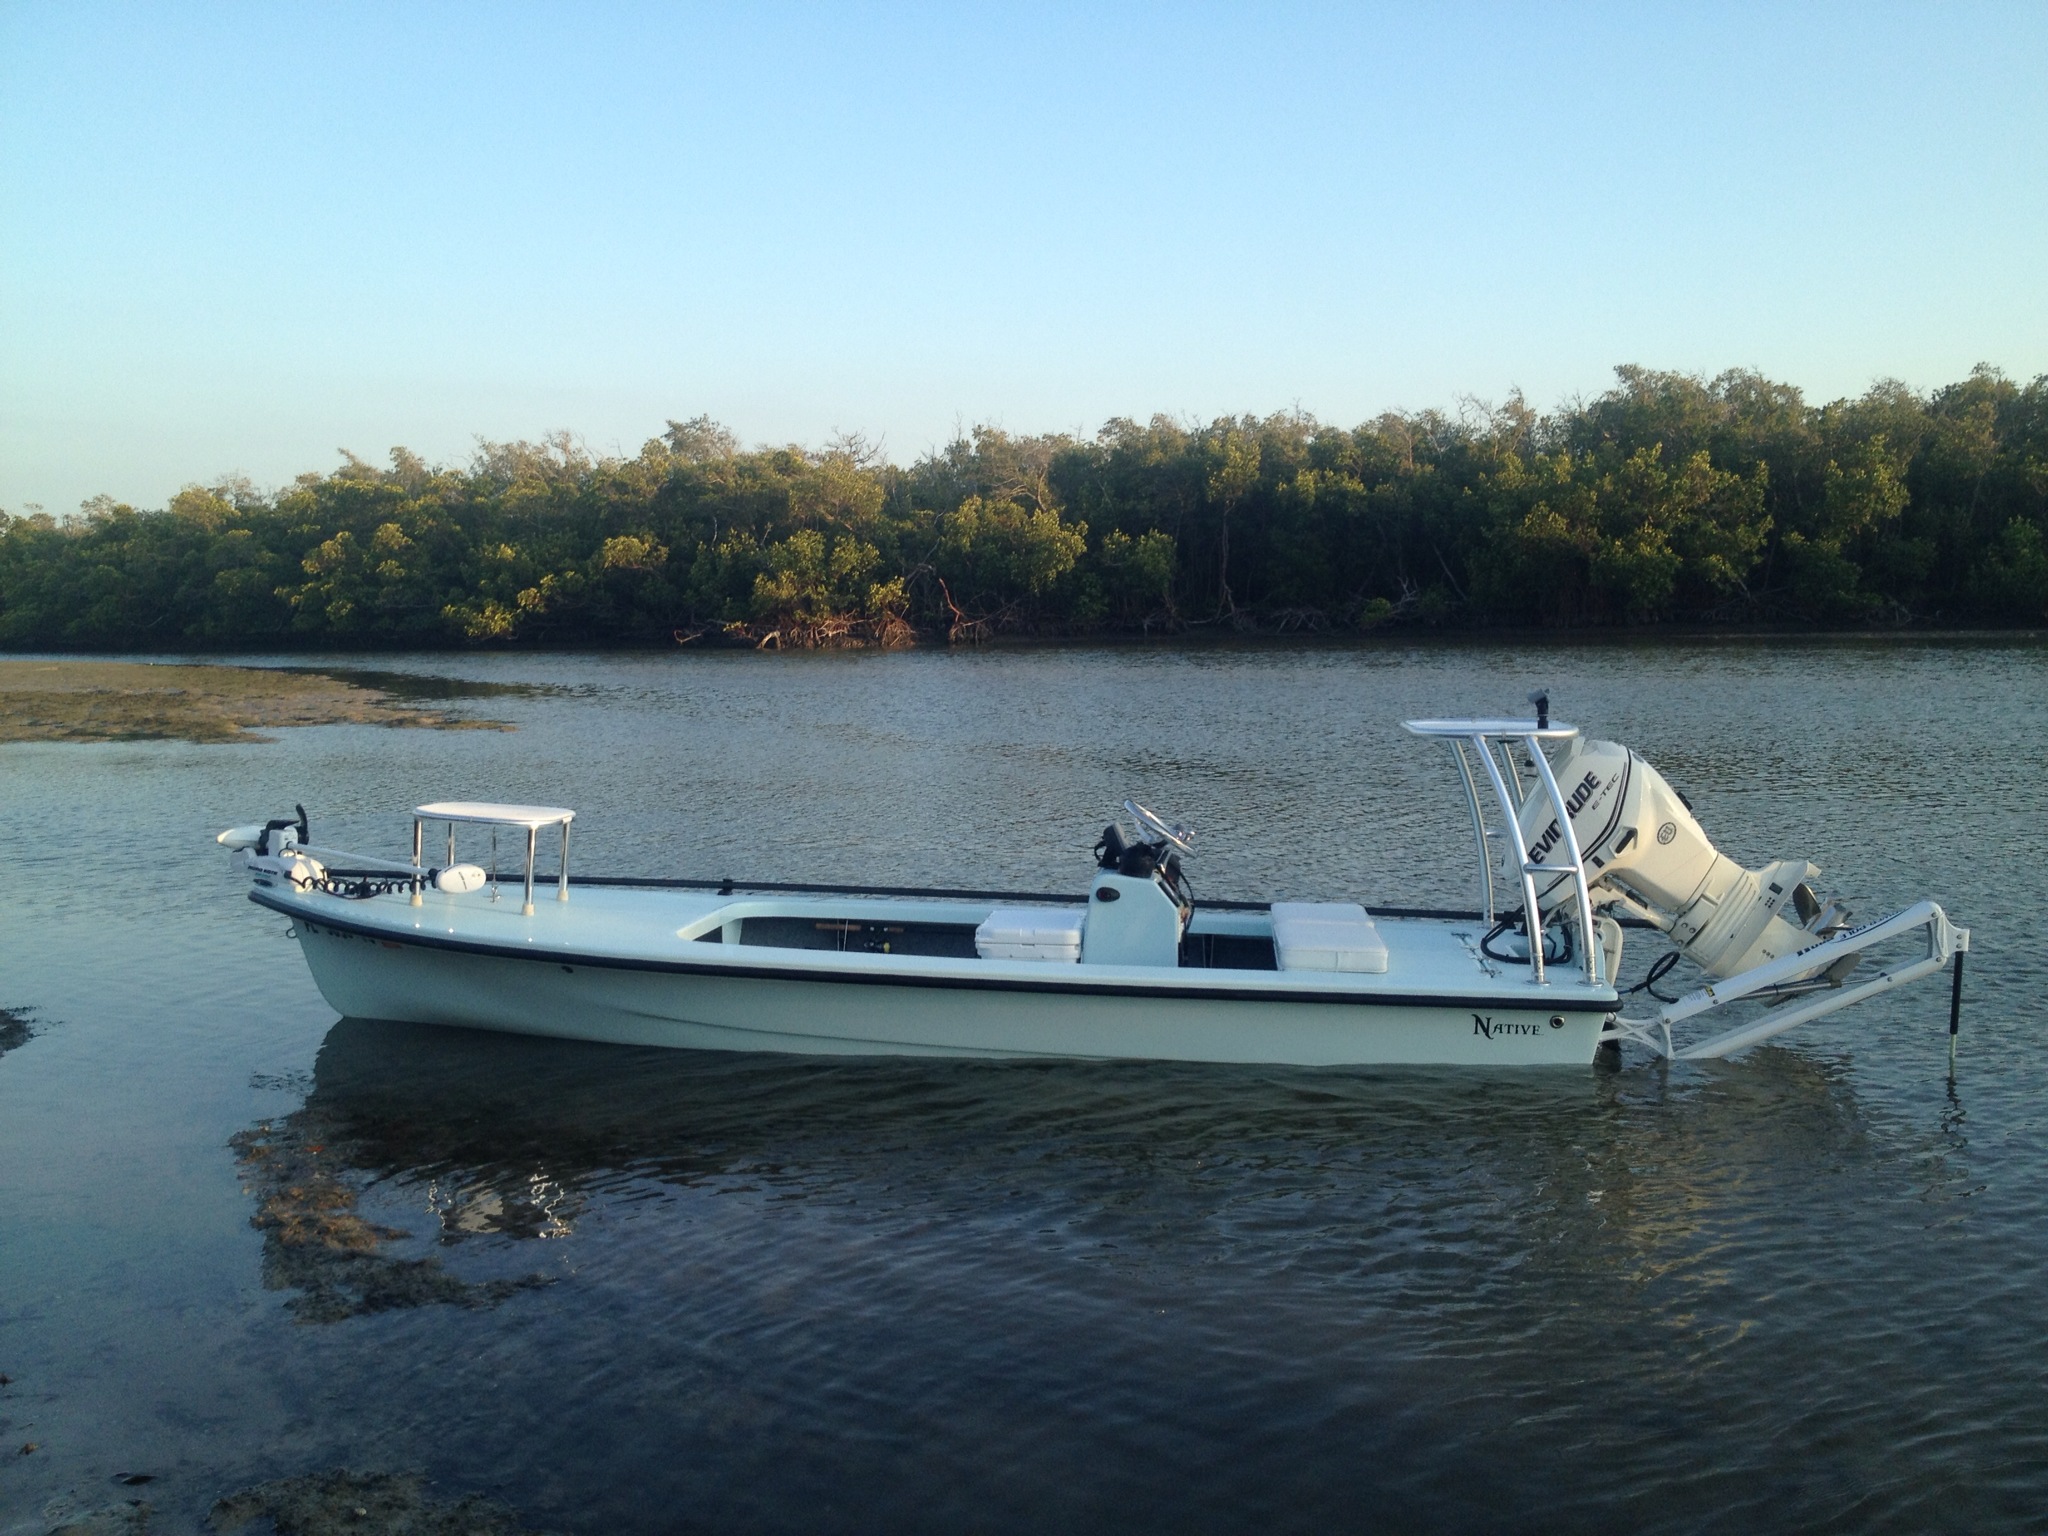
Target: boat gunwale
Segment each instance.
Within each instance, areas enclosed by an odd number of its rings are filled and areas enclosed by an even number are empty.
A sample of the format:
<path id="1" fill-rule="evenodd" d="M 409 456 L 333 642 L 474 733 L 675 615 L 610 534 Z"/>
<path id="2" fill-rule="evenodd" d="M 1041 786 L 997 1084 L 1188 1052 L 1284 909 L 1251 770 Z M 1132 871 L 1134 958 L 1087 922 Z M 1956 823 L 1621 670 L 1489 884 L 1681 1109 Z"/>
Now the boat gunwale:
<path id="1" fill-rule="evenodd" d="M 571 887 L 698 891 L 727 895 L 751 892 L 1057 904 L 1087 904 L 1088 892 L 1024 892 L 959 888 L 857 885 L 702 878 L 578 875 L 571 880 Z M 1487 921 L 1486 914 L 1477 909 L 1388 906 L 1373 904 L 1366 908 L 1372 917 L 1408 920 Z M 1196 908 L 1243 912 L 1270 912 L 1271 901 L 1199 897 Z M 387 879 L 414 866 L 393 863 L 372 869 L 329 866 L 327 873 L 334 878 Z M 1621 928 L 1660 931 L 1656 924 L 1639 917 L 1624 915 L 1612 918 Z"/>
<path id="2" fill-rule="evenodd" d="M 1060 996 L 1103 996 L 1272 1004 L 1344 1005 L 1362 1007 L 1612 1014 L 1621 1004 L 1614 989 L 1579 996 L 1460 993 L 1447 994 L 1278 989 L 1266 986 L 1183 983 L 1171 985 L 1107 978 L 1091 980 L 1013 976 L 936 975 L 787 964 L 732 964 L 685 956 L 668 959 L 513 945 L 364 923 L 306 906 L 304 896 L 286 897 L 261 884 L 247 894 L 250 901 L 298 921 L 387 944 L 549 964 L 664 974 L 713 976 L 723 978 L 1038 993 Z M 777 953 L 804 954 L 823 952 L 790 950 Z"/>

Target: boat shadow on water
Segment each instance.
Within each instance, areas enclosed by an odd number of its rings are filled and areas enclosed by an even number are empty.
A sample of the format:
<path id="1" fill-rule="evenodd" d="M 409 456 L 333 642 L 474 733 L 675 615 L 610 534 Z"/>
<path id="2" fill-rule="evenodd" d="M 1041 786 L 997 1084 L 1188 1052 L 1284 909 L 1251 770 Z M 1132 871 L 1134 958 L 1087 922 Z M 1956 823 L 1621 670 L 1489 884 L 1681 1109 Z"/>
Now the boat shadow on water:
<path id="1" fill-rule="evenodd" d="M 485 1308 L 552 1283 L 616 1210 L 709 1195 L 744 1197 L 765 1220 L 853 1211 L 917 1244 L 935 1221 L 990 1246 L 1058 1244 L 1122 1267 L 1286 1266 L 1290 1285 L 1355 1290 L 1380 1271 L 1416 1285 L 1418 1254 L 1479 1243 L 1458 1266 L 1461 1306 L 1560 1266 L 1558 1285 L 1680 1277 L 1690 1289 L 1723 1285 L 1715 1228 L 1746 1221 L 1756 1178 L 1867 1162 L 1863 1119 L 1840 1064 L 1770 1047 L 1737 1064 L 1526 1070 L 1232 1067 L 1174 1063 L 812 1058 L 645 1049 L 350 1019 L 329 1031 L 303 1103 L 232 1138 L 264 1237 L 263 1278 L 301 1322 L 332 1323 L 369 1312 L 436 1304 Z M 1296 1232 L 1275 1246 L 1273 1222 L 1283 1210 Z"/>

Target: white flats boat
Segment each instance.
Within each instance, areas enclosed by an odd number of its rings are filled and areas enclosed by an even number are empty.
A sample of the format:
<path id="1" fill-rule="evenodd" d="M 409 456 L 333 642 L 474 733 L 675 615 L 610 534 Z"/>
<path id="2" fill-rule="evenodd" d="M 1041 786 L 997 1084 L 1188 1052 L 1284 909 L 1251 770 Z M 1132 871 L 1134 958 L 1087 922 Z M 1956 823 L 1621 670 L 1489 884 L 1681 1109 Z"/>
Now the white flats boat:
<path id="1" fill-rule="evenodd" d="M 251 900 L 289 917 L 321 994 L 343 1015 L 645 1045 L 805 1053 L 1159 1059 L 1247 1063 L 1519 1065 L 1589 1063 L 1602 1046 L 1633 1040 L 1669 1057 L 1719 1057 L 1955 962 L 1951 1037 L 1968 934 L 1926 900 L 1859 928 L 1813 892 L 1814 865 L 1791 859 L 1748 871 L 1715 852 L 1678 793 L 1636 753 L 1552 722 L 1540 695 L 1536 719 L 1410 720 L 1407 731 L 1448 744 L 1478 847 L 1477 909 L 1465 913 L 1333 903 L 1195 901 L 1183 872 L 1192 834 L 1127 801 L 1134 829 L 1107 828 L 1088 891 L 1070 896 L 603 877 L 568 879 L 570 809 L 461 802 L 418 806 L 409 863 L 312 846 L 305 815 L 219 834 L 254 876 Z M 456 828 L 467 824 L 523 833 L 523 875 L 516 886 L 456 857 Z M 1672 945 L 1643 985 L 1617 990 L 1625 927 L 1658 931 Z M 1705 972 L 1705 985 L 1669 1000 L 1654 986 L 1681 956 Z M 1757 1015 L 1688 1043 L 1687 1026 L 1743 1002 Z M 1898 940 L 1911 952 L 1850 984 L 1865 952 Z M 541 832 L 561 855 L 551 880 L 535 871 Z M 426 827 L 446 827 L 446 862 L 426 862 Z M 1664 1006 L 1633 1016 L 1624 1004 L 1646 990 Z"/>

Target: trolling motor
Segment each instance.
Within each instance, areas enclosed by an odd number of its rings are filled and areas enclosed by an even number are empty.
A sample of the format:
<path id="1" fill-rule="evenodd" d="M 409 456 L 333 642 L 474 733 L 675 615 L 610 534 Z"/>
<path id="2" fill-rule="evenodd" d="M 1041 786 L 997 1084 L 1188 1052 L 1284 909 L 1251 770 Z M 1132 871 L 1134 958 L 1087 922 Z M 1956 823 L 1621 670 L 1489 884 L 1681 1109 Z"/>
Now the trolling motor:
<path id="1" fill-rule="evenodd" d="M 309 821 L 305 807 L 295 804 L 296 818 L 274 818 L 262 824 L 227 829 L 217 836 L 217 843 L 232 850 L 252 850 L 258 856 L 276 856 L 289 846 L 304 846 L 310 843 Z"/>
<path id="2" fill-rule="evenodd" d="M 321 862 L 300 850 L 310 843 L 309 820 L 304 805 L 295 805 L 296 818 L 274 818 L 262 824 L 229 828 L 217 835 L 216 842 L 236 853 L 239 864 L 259 876 L 279 876 L 302 888 L 324 881 L 327 872 Z"/>

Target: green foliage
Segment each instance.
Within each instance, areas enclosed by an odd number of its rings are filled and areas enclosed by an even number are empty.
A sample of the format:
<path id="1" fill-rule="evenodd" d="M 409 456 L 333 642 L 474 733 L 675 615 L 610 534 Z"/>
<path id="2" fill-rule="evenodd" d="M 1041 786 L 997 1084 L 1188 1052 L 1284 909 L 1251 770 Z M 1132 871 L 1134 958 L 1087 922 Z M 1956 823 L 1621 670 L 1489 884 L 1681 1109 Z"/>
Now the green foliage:
<path id="1" fill-rule="evenodd" d="M 765 569 L 755 576 L 751 615 L 764 632 L 757 643 L 815 647 L 869 628 L 886 628 L 900 613 L 905 596 L 902 579 L 873 580 L 881 559 L 878 549 L 851 533 L 825 534 L 807 527 L 768 547 L 764 553 Z"/>
<path id="2" fill-rule="evenodd" d="M 2007 522 L 1993 548 L 1987 551 L 1974 574 L 1973 593 L 1979 612 L 1994 620 L 2029 626 L 2048 621 L 2048 546 L 2038 525 L 2015 517 Z"/>
<path id="3" fill-rule="evenodd" d="M 1809 407 L 1794 388 L 1742 371 L 1710 379 L 1625 367 L 1601 397 L 1547 417 L 1515 397 L 1496 409 L 1392 415 L 1343 431 L 1298 413 L 1189 422 L 1112 420 L 1091 437 L 1016 436 L 983 426 L 903 469 L 862 440 L 747 450 L 708 418 L 672 423 L 631 458 L 593 458 L 572 437 L 482 446 L 467 467 L 435 467 L 398 448 L 385 468 L 354 458 L 267 495 L 239 480 L 185 488 L 158 512 L 97 498 L 68 519 L 0 514 L 0 645 L 17 648 L 355 647 L 596 643 L 896 644 L 919 632 L 963 641 L 1002 634 L 1369 629 L 1390 625 L 1628 625 L 1667 622 L 2048 622 L 2048 378 L 2020 387 L 1988 368 L 1924 397 L 1888 382 L 1856 399 Z"/>
<path id="4" fill-rule="evenodd" d="M 1620 457 L 1619 450 L 1535 455 L 1525 466 L 1515 454 L 1481 480 L 1493 508 L 1491 537 L 1479 563 L 1478 589 L 1492 610 L 1528 621 L 1567 625 L 1606 622 L 1646 623 L 1740 590 L 1772 526 L 1764 509 L 1766 473 L 1761 466 L 1747 476 L 1714 468 L 1704 448 L 1667 470 L 1661 445 L 1654 444 Z"/>

